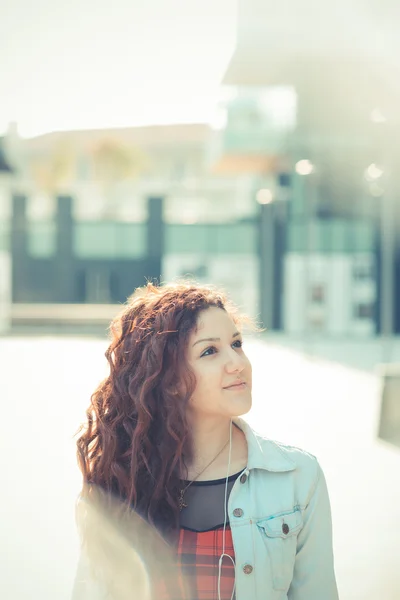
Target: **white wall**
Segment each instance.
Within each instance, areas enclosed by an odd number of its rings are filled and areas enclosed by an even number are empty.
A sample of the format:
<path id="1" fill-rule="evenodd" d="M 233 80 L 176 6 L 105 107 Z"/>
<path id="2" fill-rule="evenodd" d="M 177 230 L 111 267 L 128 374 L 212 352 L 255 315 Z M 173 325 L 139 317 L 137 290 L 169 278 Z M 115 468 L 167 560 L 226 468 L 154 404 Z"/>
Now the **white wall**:
<path id="1" fill-rule="evenodd" d="M 331 335 L 349 333 L 348 329 L 352 318 L 351 293 L 351 261 L 351 257 L 347 254 L 338 254 L 331 257 L 326 267 L 329 274 L 329 288 L 327 298 L 327 310 L 329 317 L 327 321 L 327 330 Z"/>
<path id="2" fill-rule="evenodd" d="M 283 327 L 286 332 L 291 333 L 299 333 L 305 330 L 306 299 L 305 286 L 306 266 L 304 256 L 296 253 L 288 253 L 285 258 L 284 265 L 284 285 L 283 308 Z"/>
<path id="3" fill-rule="evenodd" d="M 237 46 L 249 52 L 258 50 L 261 54 L 260 59 L 274 57 L 277 51 L 281 54 L 313 54 L 322 58 L 348 55 L 373 54 L 380 52 L 379 44 L 371 45 L 371 32 L 379 31 L 387 34 L 389 44 L 395 41 L 391 35 L 390 23 L 395 22 L 399 15 L 398 3 L 392 0 L 390 7 L 386 1 L 384 11 L 377 2 L 371 4 L 371 0 L 355 0 L 350 3 L 345 0 L 338 0 L 334 3 L 327 0 L 284 0 L 278 3 L 273 3 L 267 0 L 239 0 Z M 282 48 L 282 34 L 284 34 L 285 42 Z M 255 64 L 251 61 L 249 68 Z"/>
<path id="4" fill-rule="evenodd" d="M 374 277 L 374 258 L 372 254 L 355 255 L 347 254 L 309 254 L 290 253 L 286 256 L 284 270 L 284 287 L 283 310 L 284 330 L 289 333 L 301 333 L 317 331 L 333 335 L 346 335 L 369 336 L 374 334 L 375 330 L 374 316 L 366 317 L 357 316 L 357 306 L 362 305 L 372 305 L 376 298 L 376 283 Z M 318 290 L 319 286 L 324 294 L 320 302 L 312 299 L 312 290 Z M 367 275 L 363 278 L 354 278 L 354 268 L 364 268 Z"/>

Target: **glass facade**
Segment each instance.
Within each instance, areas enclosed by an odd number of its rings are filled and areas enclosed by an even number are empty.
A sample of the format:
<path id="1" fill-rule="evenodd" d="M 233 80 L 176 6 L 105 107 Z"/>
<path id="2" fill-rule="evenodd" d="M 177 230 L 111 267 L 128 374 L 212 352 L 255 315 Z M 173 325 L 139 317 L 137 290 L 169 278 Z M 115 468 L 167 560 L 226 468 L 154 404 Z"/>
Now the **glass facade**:
<path id="1" fill-rule="evenodd" d="M 257 250 L 257 239 L 254 224 L 250 223 L 237 223 L 235 224 L 195 224 L 191 225 L 173 224 L 166 225 L 166 231 L 165 250 L 166 254 L 191 254 L 196 253 L 200 255 L 205 254 L 256 254 Z"/>
<path id="2" fill-rule="evenodd" d="M 147 252 L 146 243 L 146 233 L 147 227 L 146 223 L 97 222 L 92 222 L 76 222 L 74 227 L 73 248 L 74 255 L 78 258 L 132 259 L 145 257 Z"/>
<path id="3" fill-rule="evenodd" d="M 371 220 L 350 220 L 340 219 L 318 220 L 312 220 L 308 222 L 304 219 L 291 219 L 288 224 L 288 252 L 306 253 L 310 251 L 318 253 L 347 253 L 374 252 L 376 231 L 374 222 Z"/>

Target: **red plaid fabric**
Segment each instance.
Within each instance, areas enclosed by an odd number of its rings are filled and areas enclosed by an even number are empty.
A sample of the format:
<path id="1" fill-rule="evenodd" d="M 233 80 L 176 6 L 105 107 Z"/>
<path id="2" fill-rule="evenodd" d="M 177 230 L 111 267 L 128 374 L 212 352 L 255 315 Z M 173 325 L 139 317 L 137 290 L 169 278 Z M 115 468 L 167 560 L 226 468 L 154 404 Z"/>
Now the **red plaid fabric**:
<path id="1" fill-rule="evenodd" d="M 156 600 L 218 600 L 218 568 L 219 558 L 223 550 L 223 526 L 213 530 L 202 532 L 193 531 L 181 528 L 180 533 L 177 554 L 177 564 L 180 583 L 180 596 L 172 598 L 168 592 L 166 586 L 159 587 L 157 591 Z M 221 600 L 231 600 L 235 578 L 234 564 L 227 558 L 223 559 L 221 574 Z M 229 555 L 234 559 L 234 551 L 230 527 L 227 525 L 225 535 L 225 553 Z"/>

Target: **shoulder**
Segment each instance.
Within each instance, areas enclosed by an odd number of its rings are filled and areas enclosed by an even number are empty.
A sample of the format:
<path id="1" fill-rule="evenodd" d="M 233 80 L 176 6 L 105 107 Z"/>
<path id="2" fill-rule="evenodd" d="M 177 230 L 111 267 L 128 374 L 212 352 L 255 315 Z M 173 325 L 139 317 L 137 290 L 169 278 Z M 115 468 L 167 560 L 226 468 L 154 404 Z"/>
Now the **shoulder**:
<path id="1" fill-rule="evenodd" d="M 274 440 L 261 434 L 242 419 L 238 419 L 236 423 L 241 428 L 245 434 L 248 448 L 248 467 L 273 473 L 285 472 L 290 473 L 294 473 L 295 477 L 312 481 L 317 482 L 321 470 L 317 458 L 311 453 L 301 448 Z"/>
<path id="2" fill-rule="evenodd" d="M 291 475 L 294 481 L 295 486 L 299 491 L 305 502 L 312 495 L 320 479 L 322 472 L 319 462 L 316 456 L 307 450 L 275 440 L 269 438 L 254 432 L 255 439 L 256 439 L 260 449 L 260 454 L 264 463 L 263 467 L 266 471 L 275 472 L 285 472 Z"/>
<path id="3" fill-rule="evenodd" d="M 264 448 L 271 449 L 272 447 L 284 457 L 291 462 L 298 468 L 304 468 L 316 472 L 318 467 L 318 461 L 317 457 L 305 449 L 291 445 L 286 444 L 276 440 L 261 436 L 259 436 L 260 441 Z"/>
<path id="4" fill-rule="evenodd" d="M 293 464 L 297 469 L 304 469 L 316 472 L 318 469 L 318 460 L 316 456 L 303 448 L 286 444 L 277 440 L 272 439 L 256 433 L 255 435 L 260 445 L 267 454 L 273 451 L 278 453 L 285 459 Z"/>

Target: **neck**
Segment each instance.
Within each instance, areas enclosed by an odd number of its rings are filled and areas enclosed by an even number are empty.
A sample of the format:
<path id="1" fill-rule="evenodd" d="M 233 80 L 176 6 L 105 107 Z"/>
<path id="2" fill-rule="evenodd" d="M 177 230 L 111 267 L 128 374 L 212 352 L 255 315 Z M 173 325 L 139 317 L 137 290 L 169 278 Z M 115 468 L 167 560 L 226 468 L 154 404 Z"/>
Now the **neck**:
<path id="1" fill-rule="evenodd" d="M 194 420 L 190 423 L 191 427 L 192 445 L 192 459 L 188 467 L 191 470 L 201 469 L 217 455 L 230 438 L 231 419 L 203 419 Z M 219 458 L 224 457 L 227 451 L 229 451 L 229 446 L 228 444 Z M 233 439 L 233 431 L 234 427 L 232 424 L 232 441 Z"/>

